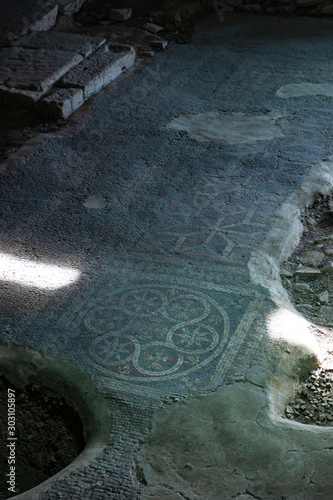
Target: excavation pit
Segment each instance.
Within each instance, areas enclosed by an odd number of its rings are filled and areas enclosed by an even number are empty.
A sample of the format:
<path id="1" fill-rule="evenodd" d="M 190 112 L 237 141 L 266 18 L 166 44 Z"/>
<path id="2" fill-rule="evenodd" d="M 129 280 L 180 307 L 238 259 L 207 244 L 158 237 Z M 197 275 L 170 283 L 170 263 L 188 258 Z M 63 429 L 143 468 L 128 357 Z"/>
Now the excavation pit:
<path id="1" fill-rule="evenodd" d="M 0 464 L 0 500 L 12 497 L 25 499 L 36 498 L 48 489 L 58 480 L 79 467 L 88 465 L 91 460 L 102 452 L 107 443 L 109 418 L 105 402 L 88 375 L 66 361 L 46 356 L 36 351 L 22 347 L 0 347 L 0 427 L 1 439 L 0 448 L 2 460 Z"/>

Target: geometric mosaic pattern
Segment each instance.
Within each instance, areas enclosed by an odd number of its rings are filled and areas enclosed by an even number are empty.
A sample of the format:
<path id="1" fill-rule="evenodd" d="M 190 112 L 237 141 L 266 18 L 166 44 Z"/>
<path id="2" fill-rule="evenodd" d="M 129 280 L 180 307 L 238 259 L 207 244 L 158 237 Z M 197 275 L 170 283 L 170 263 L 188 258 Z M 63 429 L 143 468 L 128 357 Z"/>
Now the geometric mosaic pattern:
<path id="1" fill-rule="evenodd" d="M 124 380 L 160 381 L 187 375 L 207 365 L 219 355 L 228 341 L 229 327 L 228 317 L 224 309 L 208 296 L 190 289 L 174 286 L 153 285 L 136 286 L 101 297 L 86 312 L 82 320 L 80 331 L 81 345 L 89 359 L 89 363 L 100 371 Z"/>
<path id="2" fill-rule="evenodd" d="M 214 177 L 215 178 L 207 178 L 187 192 L 182 194 L 169 208 L 164 218 L 159 222 L 159 226 L 152 230 L 140 247 L 141 251 L 164 254 L 166 253 L 187 256 L 207 258 L 217 261 L 230 261 L 234 262 L 249 255 L 255 244 L 265 231 L 266 225 L 262 218 L 257 217 L 257 207 L 251 205 L 246 207 L 246 202 L 237 202 L 237 197 L 231 204 L 228 198 L 230 191 L 225 189 L 223 179 Z"/>

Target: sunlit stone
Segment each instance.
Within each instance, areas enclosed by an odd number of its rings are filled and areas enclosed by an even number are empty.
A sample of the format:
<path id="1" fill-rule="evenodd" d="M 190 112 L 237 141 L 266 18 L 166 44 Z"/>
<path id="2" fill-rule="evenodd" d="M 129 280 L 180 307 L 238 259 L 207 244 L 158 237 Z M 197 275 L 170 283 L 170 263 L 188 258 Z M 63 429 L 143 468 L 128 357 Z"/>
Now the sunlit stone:
<path id="1" fill-rule="evenodd" d="M 319 356 L 318 346 L 312 331 L 310 323 L 304 318 L 298 314 L 283 308 L 280 308 L 270 314 L 267 320 L 267 324 L 269 336 L 274 340 L 285 340 L 289 343 L 296 345 L 300 345 L 308 349 Z"/>

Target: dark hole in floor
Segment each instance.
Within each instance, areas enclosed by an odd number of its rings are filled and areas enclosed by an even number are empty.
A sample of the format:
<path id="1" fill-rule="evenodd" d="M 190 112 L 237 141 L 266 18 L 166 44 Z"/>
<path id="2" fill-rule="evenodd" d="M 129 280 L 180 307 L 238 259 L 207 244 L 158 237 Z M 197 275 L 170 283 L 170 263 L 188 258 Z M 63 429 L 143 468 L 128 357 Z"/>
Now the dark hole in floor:
<path id="1" fill-rule="evenodd" d="M 54 398 L 40 392 L 32 385 L 25 386 L 25 390 L 17 389 L 4 377 L 0 377 L 0 430 L 1 434 L 0 447 L 0 500 L 5 499 L 21 493 L 38 485 L 70 464 L 83 450 L 85 445 L 83 425 L 76 410 L 65 402 L 64 398 Z M 13 442 L 9 440 L 8 418 L 9 413 L 8 406 L 8 389 L 14 389 L 15 393 L 15 444 L 15 493 L 8 492 L 8 474 L 10 470 L 10 465 L 7 461 L 12 459 L 13 455 L 7 445 Z"/>

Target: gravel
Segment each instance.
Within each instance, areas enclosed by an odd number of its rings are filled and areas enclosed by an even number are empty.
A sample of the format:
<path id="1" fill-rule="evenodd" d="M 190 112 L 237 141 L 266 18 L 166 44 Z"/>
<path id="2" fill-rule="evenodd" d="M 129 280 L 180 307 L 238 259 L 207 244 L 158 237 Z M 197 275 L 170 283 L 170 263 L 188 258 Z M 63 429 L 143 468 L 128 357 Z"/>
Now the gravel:
<path id="1" fill-rule="evenodd" d="M 295 396 L 288 404 L 285 410 L 285 417 L 294 420 L 307 424 L 326 426 L 333 425 L 333 354 L 331 328 L 333 328 L 333 282 L 332 278 L 333 260 L 333 221 L 332 198 L 320 196 L 312 206 L 304 211 L 302 215 L 302 223 L 304 227 L 304 232 L 298 247 L 288 260 L 282 264 L 281 273 L 281 280 L 296 308 L 314 325 L 313 330 L 318 342 L 326 351 L 322 365 L 316 370 L 302 383 L 298 386 Z"/>
<path id="2" fill-rule="evenodd" d="M 83 428 L 79 417 L 76 411 L 65 403 L 63 398 L 52 398 L 35 390 L 34 386 L 28 386 L 23 390 L 15 389 L 15 438 L 15 456 L 16 494 L 21 493 L 39 484 L 58 472 L 70 463 L 80 454 L 84 447 Z M 14 388 L 4 377 L 0 377 L 0 433 L 1 437 L 0 444 L 0 500 L 14 496 L 8 491 L 7 476 L 10 467 L 8 463 L 9 456 L 7 446 L 9 434 L 8 424 L 7 401 L 8 388 Z"/>

